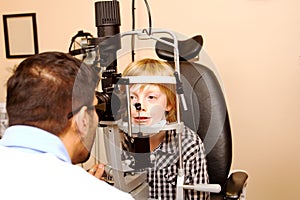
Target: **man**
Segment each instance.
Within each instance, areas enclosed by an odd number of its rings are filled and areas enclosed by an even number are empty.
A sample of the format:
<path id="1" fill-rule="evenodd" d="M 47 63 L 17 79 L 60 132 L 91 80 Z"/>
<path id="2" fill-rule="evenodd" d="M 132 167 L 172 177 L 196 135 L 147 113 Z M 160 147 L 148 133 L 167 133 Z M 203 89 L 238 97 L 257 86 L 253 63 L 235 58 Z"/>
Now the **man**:
<path id="1" fill-rule="evenodd" d="M 84 163 L 89 158 L 98 125 L 98 117 L 94 108 L 97 103 L 95 95 L 95 88 L 99 80 L 97 73 L 92 69 L 68 54 L 57 52 L 45 52 L 31 57 L 21 62 L 7 82 L 7 94 L 6 105 L 9 121 L 9 126 L 0 142 L 0 198 L 6 200 L 25 199 L 36 200 L 47 199 L 51 200 L 86 199 L 133 199 L 130 195 L 115 188 L 93 176 L 80 167 L 72 164 Z"/>

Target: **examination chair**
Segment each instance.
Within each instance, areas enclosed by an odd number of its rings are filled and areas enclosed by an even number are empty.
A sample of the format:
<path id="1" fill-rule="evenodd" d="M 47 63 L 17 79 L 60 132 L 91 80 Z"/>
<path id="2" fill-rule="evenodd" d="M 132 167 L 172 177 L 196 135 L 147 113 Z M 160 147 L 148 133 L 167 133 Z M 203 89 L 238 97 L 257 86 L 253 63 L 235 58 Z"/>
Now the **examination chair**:
<path id="1" fill-rule="evenodd" d="M 212 70 L 205 66 L 195 62 L 203 45 L 203 39 L 201 35 L 196 35 L 194 37 L 178 41 L 178 45 L 180 65 L 180 75 L 183 86 L 184 94 L 188 110 L 184 111 L 181 105 L 181 119 L 185 125 L 195 130 L 203 141 L 206 152 L 206 156 L 210 183 L 221 185 L 221 193 L 211 193 L 211 200 L 228 199 L 236 199 L 245 200 L 246 184 L 248 176 L 246 171 L 239 170 L 231 171 L 232 155 L 232 141 L 230 123 L 226 103 L 222 89 L 216 76 Z M 173 47 L 164 44 L 158 41 L 155 45 L 156 54 L 159 58 L 167 61 L 174 66 L 174 54 Z M 167 38 L 161 38 L 172 43 L 173 39 Z"/>

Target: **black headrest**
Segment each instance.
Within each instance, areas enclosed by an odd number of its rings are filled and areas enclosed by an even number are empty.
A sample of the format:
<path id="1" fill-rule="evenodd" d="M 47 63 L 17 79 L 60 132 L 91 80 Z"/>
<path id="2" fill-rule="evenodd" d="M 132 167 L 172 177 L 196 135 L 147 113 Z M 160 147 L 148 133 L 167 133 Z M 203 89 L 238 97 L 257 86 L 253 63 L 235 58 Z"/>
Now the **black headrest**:
<path id="1" fill-rule="evenodd" d="M 197 56 L 199 53 L 203 45 L 203 39 L 201 35 L 197 35 L 193 37 L 185 40 L 178 40 L 178 44 L 179 56 L 180 61 L 189 60 Z M 169 61 L 174 61 L 174 48 L 171 46 L 166 44 L 159 41 L 158 41 L 155 46 L 156 52 L 159 58 Z M 175 42 L 174 41 L 174 40 L 170 38 L 162 37 L 161 39 L 171 43 Z"/>

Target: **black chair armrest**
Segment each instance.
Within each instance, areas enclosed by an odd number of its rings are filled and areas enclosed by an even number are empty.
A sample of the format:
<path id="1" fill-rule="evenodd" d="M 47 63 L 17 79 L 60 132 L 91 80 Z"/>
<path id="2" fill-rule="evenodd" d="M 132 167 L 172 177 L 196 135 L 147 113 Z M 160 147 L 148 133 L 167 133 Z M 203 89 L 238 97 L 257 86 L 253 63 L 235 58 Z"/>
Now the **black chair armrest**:
<path id="1" fill-rule="evenodd" d="M 248 174 L 244 171 L 236 171 L 232 173 L 231 173 L 228 179 L 227 178 L 226 187 L 226 199 L 239 199 L 240 196 L 246 183 L 248 176 Z"/>

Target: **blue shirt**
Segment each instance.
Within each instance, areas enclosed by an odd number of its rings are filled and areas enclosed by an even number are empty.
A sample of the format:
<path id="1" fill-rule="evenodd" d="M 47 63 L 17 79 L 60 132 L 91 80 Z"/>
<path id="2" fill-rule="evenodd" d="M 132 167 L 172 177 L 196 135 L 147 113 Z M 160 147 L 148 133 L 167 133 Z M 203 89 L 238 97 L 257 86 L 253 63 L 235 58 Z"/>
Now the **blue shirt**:
<path id="1" fill-rule="evenodd" d="M 34 127 L 22 125 L 16 125 L 7 128 L 1 140 L 0 141 L 0 145 L 20 150 L 20 151 L 32 153 L 49 153 L 54 155 L 61 160 L 65 162 L 71 163 L 69 155 L 63 143 L 59 137 L 44 130 Z"/>

